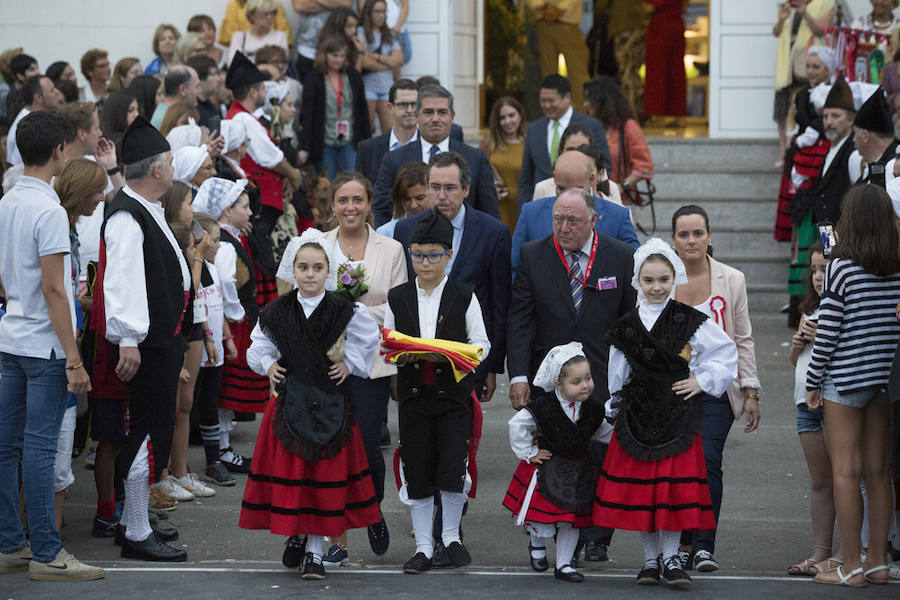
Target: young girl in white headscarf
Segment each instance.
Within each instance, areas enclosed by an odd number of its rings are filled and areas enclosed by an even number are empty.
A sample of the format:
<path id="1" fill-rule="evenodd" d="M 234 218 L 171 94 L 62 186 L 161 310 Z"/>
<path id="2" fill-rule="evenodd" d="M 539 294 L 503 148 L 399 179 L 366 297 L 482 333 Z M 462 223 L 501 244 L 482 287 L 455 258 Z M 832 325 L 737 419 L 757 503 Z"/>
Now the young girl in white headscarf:
<path id="1" fill-rule="evenodd" d="M 295 568 L 300 566 L 303 579 L 323 579 L 322 548 L 323 536 L 337 536 L 347 530 L 376 524 L 381 518 L 361 436 L 352 414 L 346 381 L 349 375 L 368 376 L 380 335 L 376 322 L 370 317 L 365 306 L 332 293 L 336 288 L 335 262 L 321 232 L 311 229 L 292 239 L 282 257 L 276 276 L 296 287 L 264 308 L 251 334 L 252 344 L 247 353 L 247 362 L 256 373 L 267 375 L 277 392 L 267 407 L 259 430 L 239 523 L 245 529 L 267 529 L 275 534 L 291 536 L 284 547 L 283 564 Z"/>
<path id="2" fill-rule="evenodd" d="M 606 334 L 610 344 L 608 379 L 610 397 L 606 407 L 607 418 L 613 420 L 615 430 L 598 480 L 593 516 L 594 525 L 641 532 L 645 561 L 636 581 L 640 584 L 659 584 L 661 573 L 668 584 L 682 585 L 691 583 L 677 555 L 681 530 L 715 530 L 715 525 L 700 434 L 703 400 L 723 394 L 737 376 L 737 350 L 731 339 L 702 313 L 673 299 L 676 285 L 688 282 L 684 264 L 667 243 L 654 237 L 635 251 L 633 286 L 638 290 L 639 306 L 621 318 Z"/>
<path id="3" fill-rule="evenodd" d="M 513 512 L 517 525 L 523 525 L 532 538 L 529 547 L 532 570 L 541 572 L 548 569 L 545 539 L 556 536 L 556 567 L 553 577 L 570 582 L 580 582 L 584 578 L 571 564 L 579 536 L 579 528 L 590 527 L 595 480 L 588 452 L 589 440 L 604 422 L 604 405 L 592 396 L 594 385 L 588 361 L 579 342 L 553 347 L 546 355 L 537 372 L 533 384 L 546 392 L 536 397 L 509 421 L 509 437 L 512 450 L 521 461 L 509 486 L 503 505 Z"/>

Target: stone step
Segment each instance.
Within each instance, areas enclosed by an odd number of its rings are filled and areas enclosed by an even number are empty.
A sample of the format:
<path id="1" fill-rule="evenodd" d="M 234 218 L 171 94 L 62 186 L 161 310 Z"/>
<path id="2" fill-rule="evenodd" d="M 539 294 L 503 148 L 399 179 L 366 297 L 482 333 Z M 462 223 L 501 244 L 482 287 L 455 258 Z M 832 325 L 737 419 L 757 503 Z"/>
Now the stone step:
<path id="1" fill-rule="evenodd" d="M 765 172 L 758 170 L 739 172 L 729 172 L 723 169 L 700 173 L 695 170 L 686 171 L 658 172 L 654 177 L 653 181 L 659 197 L 693 197 L 697 202 L 711 198 L 730 198 L 734 199 L 752 197 L 773 199 L 777 198 L 780 183 L 780 179 L 777 172 Z"/>
<path id="2" fill-rule="evenodd" d="M 656 170 L 672 165 L 695 164 L 706 164 L 717 165 L 727 168 L 740 165 L 757 167 L 772 170 L 778 153 L 778 141 L 773 139 L 755 140 L 726 140 L 702 138 L 684 138 L 649 136 L 647 140 Z"/>
<path id="3" fill-rule="evenodd" d="M 777 202 L 772 198 L 765 197 L 747 198 L 721 198 L 667 197 L 657 196 L 654 201 L 657 225 L 657 235 L 668 235 L 671 229 L 671 217 L 678 208 L 693 204 L 701 206 L 708 214 L 711 229 L 715 232 L 730 230 L 745 224 L 767 229 L 771 232 L 774 226 L 774 220 Z M 652 219 L 650 208 L 632 207 L 633 219 L 649 229 Z"/>
<path id="4" fill-rule="evenodd" d="M 781 310 L 784 305 L 788 303 L 789 298 L 786 292 L 778 292 L 751 290 L 748 289 L 748 305 L 752 323 L 754 318 L 760 315 L 777 315 Z M 789 332 L 786 338 L 789 342 Z"/>
<path id="5" fill-rule="evenodd" d="M 786 294 L 789 262 L 789 256 L 776 259 L 768 257 L 730 256 L 724 255 L 717 255 L 717 259 L 743 273 L 748 286 L 765 286 L 770 291 L 774 290 Z"/>

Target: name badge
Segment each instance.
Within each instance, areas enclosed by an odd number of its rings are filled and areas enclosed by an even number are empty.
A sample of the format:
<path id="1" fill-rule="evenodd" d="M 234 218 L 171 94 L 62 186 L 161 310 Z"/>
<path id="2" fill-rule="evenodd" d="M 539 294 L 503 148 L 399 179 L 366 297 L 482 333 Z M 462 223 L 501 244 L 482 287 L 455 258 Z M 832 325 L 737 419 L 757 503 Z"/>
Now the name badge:
<path id="1" fill-rule="evenodd" d="M 605 277 L 598 278 L 597 283 L 597 289 L 602 291 L 605 290 L 612 290 L 617 289 L 617 280 L 615 276 Z"/>

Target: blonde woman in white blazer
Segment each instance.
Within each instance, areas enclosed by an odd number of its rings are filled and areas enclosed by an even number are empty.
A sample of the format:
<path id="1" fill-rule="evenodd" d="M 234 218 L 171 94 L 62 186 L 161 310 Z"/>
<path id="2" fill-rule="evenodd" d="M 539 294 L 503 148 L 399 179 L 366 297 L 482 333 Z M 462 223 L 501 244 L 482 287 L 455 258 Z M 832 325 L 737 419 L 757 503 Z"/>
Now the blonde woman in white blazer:
<path id="1" fill-rule="evenodd" d="M 363 174 L 352 171 L 346 171 L 337 175 L 332 184 L 332 209 L 339 226 L 325 234 L 325 239 L 334 244 L 334 254 L 337 264 L 364 265 L 368 292 L 359 298 L 379 325 L 383 327 L 388 290 L 408 281 L 407 268 L 403 247 L 399 242 L 377 233 L 368 223 L 374 191 L 372 185 Z M 396 367 L 387 364 L 376 356 L 368 379 L 351 376 L 348 381 L 357 423 L 361 432 L 378 501 L 382 501 L 384 494 L 385 464 L 379 444 L 382 424 L 386 417 L 390 390 L 390 377 L 396 374 Z M 389 539 L 386 523 L 383 518 L 381 522 L 368 528 L 369 539 L 373 552 L 380 555 L 387 551 Z M 347 561 L 346 534 L 332 540 L 332 546 L 323 558 L 325 562 L 335 565 Z"/>
<path id="2" fill-rule="evenodd" d="M 672 223 L 672 240 L 676 251 L 685 264 L 689 283 L 677 287 L 676 299 L 705 313 L 726 332 L 736 344 L 738 352 L 738 377 L 726 394 L 714 402 L 705 402 L 701 433 L 714 514 L 718 523 L 722 500 L 722 456 L 727 436 L 733 422 L 743 414 L 746 418 L 744 433 L 755 431 L 759 423 L 759 385 L 744 275 L 740 271 L 714 260 L 708 253 L 711 237 L 707 213 L 699 206 L 683 206 L 674 213 Z M 719 568 L 713 556 L 715 548 L 715 531 L 682 532 L 682 558 L 686 568 L 692 566 L 699 571 L 714 571 Z"/>

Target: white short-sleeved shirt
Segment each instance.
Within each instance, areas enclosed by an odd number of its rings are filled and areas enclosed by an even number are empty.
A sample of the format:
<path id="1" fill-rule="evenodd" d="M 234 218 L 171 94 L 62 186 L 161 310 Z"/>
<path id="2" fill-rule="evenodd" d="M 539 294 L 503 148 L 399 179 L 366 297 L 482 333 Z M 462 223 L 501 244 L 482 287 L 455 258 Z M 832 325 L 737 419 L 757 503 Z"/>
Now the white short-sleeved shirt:
<path id="1" fill-rule="evenodd" d="M 51 324 L 42 289 L 41 257 L 64 253 L 63 280 L 74 335 L 76 321 L 73 301 L 70 233 L 67 212 L 61 207 L 59 198 L 50 185 L 39 179 L 23 175 L 0 202 L 0 273 L 7 295 L 7 313 L 0 321 L 0 352 L 33 358 L 50 359 L 52 352 L 58 360 L 65 357 L 62 345 Z"/>

